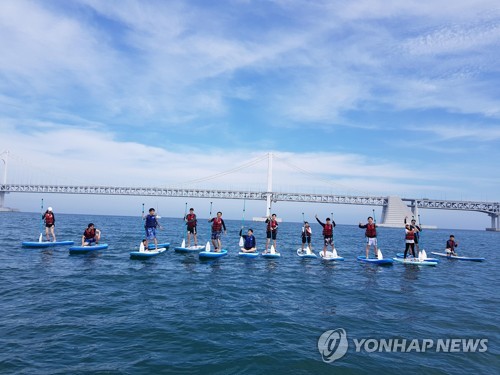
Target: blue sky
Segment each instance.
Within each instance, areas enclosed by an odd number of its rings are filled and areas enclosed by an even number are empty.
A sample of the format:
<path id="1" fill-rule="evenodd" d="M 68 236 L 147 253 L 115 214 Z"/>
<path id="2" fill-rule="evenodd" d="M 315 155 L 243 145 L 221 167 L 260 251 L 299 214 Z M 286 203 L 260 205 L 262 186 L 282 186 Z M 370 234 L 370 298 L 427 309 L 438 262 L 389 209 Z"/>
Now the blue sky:
<path id="1" fill-rule="evenodd" d="M 276 156 L 274 182 L 275 190 L 493 201 L 499 201 L 500 89 L 500 7 L 496 1 L 347 1 L 125 1 L 43 1 L 5 0 L 0 3 L 0 152 L 10 150 L 8 182 L 108 185 L 142 185 L 261 190 L 266 186 L 266 161 L 221 178 L 189 185 L 185 182 L 226 171 L 273 151 Z M 50 197 L 61 212 L 133 214 L 142 199 L 67 197 Z M 487 215 L 423 211 L 435 225 L 480 228 L 490 225 Z M 301 218 L 297 212 L 332 212 L 331 207 L 278 204 L 274 207 L 286 219 Z M 371 212 L 371 207 L 334 207 L 339 222 L 356 222 Z M 7 205 L 36 211 L 40 196 L 14 194 L 7 196 Z M 242 202 L 219 202 L 229 218 L 239 218 Z M 184 200 L 164 202 L 166 217 L 184 211 Z M 310 172 L 310 176 L 298 173 L 290 164 Z M 249 206 L 258 215 L 263 202 Z M 195 201 L 191 205 L 207 206 L 207 202 Z"/>

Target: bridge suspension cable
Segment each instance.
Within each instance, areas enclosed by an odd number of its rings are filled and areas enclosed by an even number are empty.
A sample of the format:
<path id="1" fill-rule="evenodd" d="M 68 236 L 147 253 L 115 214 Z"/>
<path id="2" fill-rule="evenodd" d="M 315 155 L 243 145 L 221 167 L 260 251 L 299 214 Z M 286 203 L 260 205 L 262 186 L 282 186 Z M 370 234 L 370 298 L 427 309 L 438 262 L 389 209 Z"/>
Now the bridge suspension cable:
<path id="1" fill-rule="evenodd" d="M 180 184 L 181 186 L 184 185 L 199 183 L 208 181 L 228 175 L 237 172 L 241 170 L 255 165 L 261 162 L 266 159 L 269 155 L 265 154 L 255 159 L 231 169 L 212 175 L 205 177 L 193 180 L 188 181 Z"/>
<path id="2" fill-rule="evenodd" d="M 343 185 L 343 184 L 336 183 L 330 180 L 320 177 L 316 174 L 299 167 L 295 165 L 288 160 L 277 156 L 273 156 L 277 159 L 291 168 L 294 169 L 299 172 L 310 177 L 312 177 L 316 180 L 319 180 L 327 184 L 336 188 L 340 187 L 346 190 L 351 192 L 353 191 L 362 194 L 366 195 L 370 195 L 369 193 L 361 191 L 357 189 Z"/>

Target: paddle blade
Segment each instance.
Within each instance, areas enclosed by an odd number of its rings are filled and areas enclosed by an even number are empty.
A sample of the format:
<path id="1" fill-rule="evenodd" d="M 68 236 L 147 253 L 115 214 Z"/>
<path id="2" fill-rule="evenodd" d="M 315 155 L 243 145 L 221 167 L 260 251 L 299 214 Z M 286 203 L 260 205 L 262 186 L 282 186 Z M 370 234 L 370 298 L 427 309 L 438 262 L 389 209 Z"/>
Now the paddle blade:
<path id="1" fill-rule="evenodd" d="M 240 236 L 239 245 L 241 248 L 244 244 L 244 241 L 242 236 Z"/>
<path id="2" fill-rule="evenodd" d="M 207 243 L 205 247 L 205 251 L 208 252 L 212 251 L 211 250 L 211 247 L 210 242 L 207 241 Z"/>
<path id="3" fill-rule="evenodd" d="M 427 255 L 425 249 L 424 249 L 421 251 L 423 260 L 427 259 Z"/>
<path id="4" fill-rule="evenodd" d="M 424 260 L 423 256 L 422 251 L 419 251 L 418 255 L 418 259 L 419 261 L 423 261 Z"/>
<path id="5" fill-rule="evenodd" d="M 305 250 L 307 255 L 311 254 L 311 250 L 309 246 L 307 246 Z"/>
<path id="6" fill-rule="evenodd" d="M 184 238 L 181 244 L 181 247 L 184 248 L 185 248 L 185 240 Z"/>
<path id="7" fill-rule="evenodd" d="M 381 260 L 383 259 L 383 255 L 381 250 L 379 248 L 378 250 L 377 259 Z"/>
<path id="8" fill-rule="evenodd" d="M 276 252 L 274 246 L 275 245 L 271 245 L 270 253 L 273 254 L 277 253 Z"/>
<path id="9" fill-rule="evenodd" d="M 142 252 L 144 252 L 145 251 L 145 247 L 143 242 L 141 242 L 139 247 L 139 251 Z"/>
<path id="10" fill-rule="evenodd" d="M 43 235 L 41 232 L 39 236 L 38 242 L 42 242 L 43 236 Z"/>
<path id="11" fill-rule="evenodd" d="M 336 248 L 334 248 L 332 252 L 332 256 L 333 258 L 337 258 L 338 256 L 338 254 Z"/>

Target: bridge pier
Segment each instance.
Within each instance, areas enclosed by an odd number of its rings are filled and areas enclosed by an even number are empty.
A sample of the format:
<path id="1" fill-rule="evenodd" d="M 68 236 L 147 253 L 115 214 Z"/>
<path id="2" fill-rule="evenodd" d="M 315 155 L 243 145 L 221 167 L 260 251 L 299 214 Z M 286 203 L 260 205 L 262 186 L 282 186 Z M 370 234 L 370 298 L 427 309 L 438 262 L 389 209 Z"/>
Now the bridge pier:
<path id="1" fill-rule="evenodd" d="M 486 228 L 487 231 L 500 231 L 500 216 L 499 214 L 495 214 L 491 213 L 487 215 L 489 215 L 491 219 L 491 226 L 490 228 Z"/>
<path id="2" fill-rule="evenodd" d="M 0 191 L 0 212 L 10 212 L 19 211 L 16 209 L 14 209 L 7 207 L 4 206 L 5 198 L 5 196 L 6 192 L 2 191 Z"/>

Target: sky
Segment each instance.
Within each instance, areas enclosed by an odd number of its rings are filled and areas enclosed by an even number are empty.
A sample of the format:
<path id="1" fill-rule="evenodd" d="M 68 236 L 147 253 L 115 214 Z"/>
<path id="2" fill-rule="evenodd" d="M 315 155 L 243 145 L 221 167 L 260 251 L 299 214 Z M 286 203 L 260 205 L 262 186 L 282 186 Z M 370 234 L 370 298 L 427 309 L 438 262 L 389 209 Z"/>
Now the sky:
<path id="1" fill-rule="evenodd" d="M 7 182 L 85 185 L 152 186 L 261 191 L 267 188 L 267 153 L 273 153 L 273 187 L 274 191 L 487 201 L 500 201 L 500 5 L 494 0 L 420 1 L 363 0 L 357 1 L 246 0 L 204 1 L 109 0 L 42 1 L 2 0 L 0 10 L 0 153 L 8 151 Z M 164 216 L 183 216 L 185 199 L 8 194 L 5 204 L 26 211 L 38 211 L 41 197 L 59 212 L 128 215 L 135 215 L 142 203 L 160 208 Z M 338 223 L 357 223 L 373 212 L 370 206 L 333 206 L 277 202 L 272 208 L 285 220 L 301 221 L 301 213 L 327 215 L 333 211 Z M 487 214 L 429 210 L 420 211 L 424 221 L 441 227 L 483 229 L 491 224 Z M 215 201 L 229 219 L 242 216 L 243 201 Z M 265 202 L 248 202 L 247 217 L 265 214 Z M 209 202 L 200 199 L 188 202 L 208 216 Z"/>

